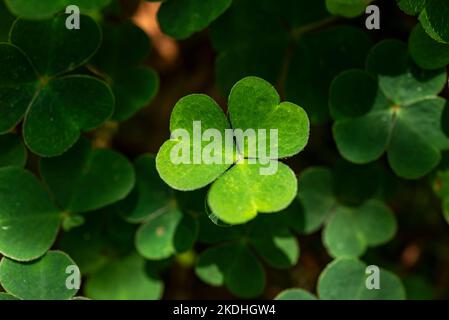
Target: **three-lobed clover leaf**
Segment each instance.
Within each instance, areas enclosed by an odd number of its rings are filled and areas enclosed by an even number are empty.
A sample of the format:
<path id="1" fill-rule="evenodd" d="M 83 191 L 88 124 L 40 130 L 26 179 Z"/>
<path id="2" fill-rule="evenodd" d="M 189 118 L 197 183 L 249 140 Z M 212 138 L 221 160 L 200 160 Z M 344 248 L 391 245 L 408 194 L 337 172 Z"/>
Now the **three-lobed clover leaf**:
<path id="1" fill-rule="evenodd" d="M 143 258 L 138 255 L 133 253 L 126 257 L 109 264 L 88 278 L 85 285 L 85 292 L 87 297 L 96 300 L 155 300 L 161 298 L 163 289 L 163 282 L 154 275 L 150 274 Z"/>
<path id="2" fill-rule="evenodd" d="M 372 197 L 376 194 L 354 194 L 349 184 L 338 186 L 338 182 L 344 178 L 323 167 L 314 167 L 305 170 L 300 177 L 299 187 L 301 191 L 298 196 L 303 209 L 301 213 L 302 219 L 302 232 L 308 234 L 318 230 L 322 224 L 325 224 L 322 235 L 323 243 L 331 256 L 336 257 L 358 257 L 364 254 L 368 247 L 378 246 L 387 242 L 393 237 L 397 229 L 395 217 L 390 209 L 381 201 Z M 374 180 L 370 176 L 366 176 L 364 183 L 360 176 L 351 183 L 361 189 L 366 184 L 373 184 Z M 352 167 L 353 175 L 357 170 L 364 171 L 369 169 Z M 357 204 L 355 198 L 358 198 Z"/>
<path id="3" fill-rule="evenodd" d="M 98 48 L 101 40 L 101 33 L 96 23 L 86 15 L 81 17 L 82 28 L 78 30 L 68 30 L 65 26 L 65 17 L 59 16 L 52 19 L 32 22 L 20 19 L 16 21 L 11 30 L 9 43 L 0 43 L 0 133 L 5 133 L 12 129 L 24 118 L 23 135 L 26 145 L 35 153 L 42 156 L 54 156 L 62 154 L 78 140 L 81 131 L 91 130 L 101 124 L 112 114 L 114 107 L 114 98 L 110 88 L 102 81 L 86 75 L 65 75 L 88 61 Z"/>
<path id="4" fill-rule="evenodd" d="M 78 289 L 67 286 L 69 275 L 66 270 L 74 271 L 77 267 L 74 261 L 66 254 L 60 251 L 49 251 L 41 258 L 32 262 L 24 263 L 11 260 L 5 257 L 0 262 L 0 283 L 4 289 L 15 297 L 25 300 L 66 300 L 70 299 L 77 293 Z M 76 272 L 72 274 L 73 278 L 73 282 L 82 280 L 76 278 Z"/>
<path id="5" fill-rule="evenodd" d="M 221 15 L 230 7 L 232 0 L 216 0 L 212 1 L 194 0 L 169 0 L 162 3 L 158 13 L 158 20 L 162 30 L 164 33 L 177 39 L 184 39 L 199 31 L 204 29 L 213 21 Z"/>
<path id="6" fill-rule="evenodd" d="M 0 157 L 0 167 L 13 166 L 24 167 L 27 159 L 27 154 L 26 149 L 21 140 L 19 136 L 15 134 L 8 134 L 0 136 L 0 148 L 1 152 Z"/>
<path id="7" fill-rule="evenodd" d="M 185 191 L 199 189 L 213 182 L 208 195 L 208 203 L 213 213 L 226 223 L 237 224 L 246 222 L 256 217 L 258 212 L 265 213 L 276 212 L 285 208 L 292 202 L 297 190 L 296 177 L 291 169 L 278 161 L 279 158 L 292 156 L 300 152 L 307 144 L 309 133 L 309 122 L 306 112 L 299 106 L 286 102 L 281 103 L 280 98 L 276 91 L 268 82 L 256 77 L 248 77 L 238 82 L 234 87 L 229 97 L 229 111 L 230 124 L 220 107 L 210 98 L 204 95 L 190 95 L 180 100 L 176 105 L 171 116 L 170 127 L 172 135 L 177 135 L 178 129 L 184 129 L 183 134 L 179 136 L 174 136 L 161 147 L 156 159 L 156 167 L 162 179 L 174 189 Z M 243 145 L 234 144 L 234 137 L 228 138 L 231 127 L 235 130 L 246 132 L 251 129 L 257 136 L 257 145 L 248 145 L 249 139 L 243 140 Z M 207 140 L 198 135 L 198 122 L 203 133 L 210 128 L 216 133 Z M 189 161 L 178 161 L 172 158 L 180 154 Z M 206 156 L 212 156 L 214 160 L 209 163 L 202 158 Z M 265 169 L 274 171 L 267 174 L 260 174 Z M 270 134 L 276 129 L 277 140 Z M 268 160 L 264 165 L 260 160 Z M 266 135 L 259 135 L 261 131 Z"/>
<path id="8" fill-rule="evenodd" d="M 346 258 L 337 259 L 328 264 L 319 277 L 317 289 L 319 298 L 323 300 L 400 300 L 405 299 L 405 290 L 400 279 L 391 272 L 381 269 L 378 275 L 372 275 L 378 277 L 379 281 L 379 289 L 370 289 L 367 285 L 367 278 L 371 274 L 366 272 L 367 268 L 366 264 L 356 259 Z"/>
<path id="9" fill-rule="evenodd" d="M 385 40 L 374 47 L 367 58 L 367 71 L 351 70 L 340 74 L 333 82 L 330 91 L 330 109 L 335 121 L 333 128 L 333 134 L 339 151 L 344 158 L 358 164 L 368 163 L 378 159 L 386 152 L 391 167 L 396 174 L 407 179 L 414 179 L 422 177 L 436 167 L 441 158 L 441 150 L 449 148 L 449 140 L 442 131 L 441 126 L 442 112 L 447 101 L 437 96 L 446 84 L 446 73 L 444 69 L 429 71 L 418 68 L 411 60 L 405 44 L 395 40 Z"/>
<path id="10" fill-rule="evenodd" d="M 6 4 L 12 13 L 27 19 L 44 19 L 49 18 L 60 11 L 71 5 L 75 5 L 79 7 L 81 11 L 86 13 L 102 9 L 103 8 L 110 4 L 111 0 L 53 0 L 49 1 L 35 0 L 5 0 Z"/>

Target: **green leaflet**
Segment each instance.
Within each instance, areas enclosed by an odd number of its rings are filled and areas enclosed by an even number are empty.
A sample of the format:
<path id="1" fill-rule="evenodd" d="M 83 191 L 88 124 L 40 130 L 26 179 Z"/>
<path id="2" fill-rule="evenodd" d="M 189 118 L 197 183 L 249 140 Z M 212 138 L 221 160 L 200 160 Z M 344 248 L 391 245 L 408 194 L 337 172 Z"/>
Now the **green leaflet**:
<path id="1" fill-rule="evenodd" d="M 163 283 L 157 277 L 150 275 L 143 259 L 139 256 L 135 254 L 131 254 L 123 259 L 118 260 L 106 266 L 87 279 L 85 293 L 88 298 L 99 300 L 151 300 L 160 299 L 163 289 Z"/>
<path id="2" fill-rule="evenodd" d="M 35 153 L 44 156 L 55 156 L 63 153 L 77 141 L 81 131 L 93 129 L 102 123 L 111 115 L 114 105 L 114 98 L 109 87 L 101 81 L 91 77 L 82 75 L 61 76 L 73 70 L 86 62 L 96 51 L 101 40 L 101 34 L 95 22 L 90 17 L 82 16 L 83 28 L 74 33 L 65 28 L 65 18 L 60 16 L 50 20 L 31 22 L 19 19 L 15 23 L 11 31 L 11 44 L 4 43 L 0 44 L 0 132 L 5 133 L 14 127 L 24 118 L 23 134 L 26 145 Z M 50 40 L 47 35 L 51 33 L 55 34 Z M 52 59 L 55 55 L 59 59 Z"/>
<path id="3" fill-rule="evenodd" d="M 44 188 L 32 174 L 22 169 L 14 167 L 8 167 L 0 169 L 0 253 L 5 256 L 20 261 L 28 261 L 36 259 L 41 256 L 52 246 L 59 228 L 61 213 L 52 203 L 50 197 Z"/>
<path id="4" fill-rule="evenodd" d="M 111 150 L 99 149 L 92 149 L 87 140 L 81 139 L 77 144 L 66 153 L 59 157 L 44 159 L 41 160 L 40 169 L 43 179 L 48 186 L 54 196 L 57 203 L 66 211 L 76 213 L 91 211 L 107 206 L 125 198 L 132 189 L 135 181 L 135 174 L 131 164 L 124 156 Z"/>
<path id="5" fill-rule="evenodd" d="M 69 256 L 62 252 L 58 251 L 50 251 L 38 260 L 28 263 L 23 263 L 4 258 L 0 262 L 0 282 L 2 286 L 9 293 L 21 299 L 28 300 L 66 300 L 70 299 L 76 294 L 78 290 L 67 287 L 67 283 L 72 284 L 72 282 L 67 282 L 68 277 L 75 274 L 71 269 L 77 265 Z"/>
<path id="6" fill-rule="evenodd" d="M 314 295 L 303 289 L 298 289 L 294 288 L 296 289 L 287 289 L 279 293 L 275 298 L 275 300 L 315 300 L 317 299 Z"/>
<path id="7" fill-rule="evenodd" d="M 303 208 L 302 215 L 302 228 L 304 233 L 308 234 L 316 231 L 321 225 L 325 224 L 322 236 L 324 244 L 329 254 L 334 257 L 358 257 L 363 255 L 368 247 L 378 246 L 387 242 L 395 235 L 397 227 L 395 218 L 392 211 L 382 202 L 373 198 L 372 194 L 353 195 L 351 190 L 351 182 L 347 180 L 348 184 L 341 186 L 346 191 L 346 196 L 338 193 L 340 178 L 335 179 L 336 174 L 332 173 L 328 168 L 315 167 L 304 170 L 299 179 L 299 190 L 303 191 L 298 195 Z M 370 175 L 360 176 L 352 182 L 352 185 L 363 189 L 364 185 L 375 183 Z M 360 199 L 359 204 L 352 200 L 354 196 Z M 360 168 L 361 173 L 370 168 Z M 356 172 L 358 168 L 354 168 L 352 174 Z M 349 198 L 352 204 L 347 203 Z"/>
<path id="8" fill-rule="evenodd" d="M 7 5 L 13 14 L 28 19 L 43 19 L 48 18 L 70 5 L 77 5 L 83 13 L 101 9 L 108 5 L 112 0 L 54 0 L 50 1 L 32 0 L 5 0 L 6 5 Z"/>
<path id="9" fill-rule="evenodd" d="M 347 18 L 351 18 L 356 17 L 364 13 L 366 8 L 373 0 L 326 0 L 326 6 L 329 12 L 335 15 L 339 15 Z"/>
<path id="10" fill-rule="evenodd" d="M 360 71 L 347 71 L 338 76 L 334 81 L 330 90 L 331 99 L 330 103 L 331 113 L 336 121 L 333 127 L 334 138 L 340 153 L 346 159 L 359 164 L 368 163 L 378 159 L 386 152 L 391 167 L 397 175 L 410 179 L 416 179 L 428 173 L 439 163 L 441 150 L 449 147 L 449 141 L 441 129 L 441 118 L 446 101 L 436 96 L 446 83 L 446 72 L 442 69 L 431 71 L 420 70 L 411 60 L 405 45 L 398 41 L 386 40 L 374 47 L 367 60 L 367 74 Z M 353 90 L 362 86 L 367 88 L 359 94 L 368 93 L 363 97 Z M 378 87 L 376 94 L 373 80 L 370 76 L 377 77 Z M 360 81 L 366 81 L 363 86 Z"/>
<path id="11" fill-rule="evenodd" d="M 220 107 L 209 97 L 202 95 L 191 95 L 181 99 L 176 105 L 171 116 L 170 127 L 173 137 L 162 145 L 156 159 L 156 167 L 163 180 L 174 189 L 185 191 L 199 189 L 213 182 L 208 197 L 208 203 L 214 213 L 225 222 L 235 224 L 244 223 L 254 218 L 258 212 L 266 213 L 279 211 L 287 207 L 292 201 L 296 193 L 296 179 L 293 172 L 285 165 L 277 161 L 278 158 L 296 155 L 306 146 L 309 134 L 309 123 L 307 115 L 303 109 L 296 105 L 286 102 L 280 103 L 280 99 L 275 89 L 264 80 L 254 77 L 248 77 L 238 82 L 234 87 L 229 98 L 229 114 L 232 127 L 246 133 L 248 128 L 258 134 L 257 143 L 249 145 L 248 139 L 236 140 L 236 146 L 229 136 L 230 125 Z M 215 129 L 215 134 L 208 139 L 214 142 L 221 148 L 208 149 L 211 143 L 201 138 L 201 133 L 208 129 Z M 213 155 L 213 161 L 208 163 L 202 159 L 206 156 Z M 276 130 L 277 141 L 270 138 L 273 130 Z M 285 123 L 286 118 L 296 119 L 294 123 Z M 188 155 L 187 159 L 178 160 L 179 155 Z M 264 170 L 275 171 L 264 175 Z M 237 164 L 225 173 L 233 163 Z M 261 129 L 265 136 L 258 135 Z M 198 124 L 200 132 L 198 137 Z"/>
<path id="12" fill-rule="evenodd" d="M 163 32 L 177 39 L 184 39 L 205 28 L 228 9 L 232 2 L 232 0 L 217 0 L 213 1 L 193 0 L 169 0 L 163 2 L 158 13 L 158 20 L 161 26 Z"/>
<path id="13" fill-rule="evenodd" d="M 337 259 L 329 264 L 320 275 L 317 288 L 319 298 L 325 300 L 400 300 L 405 299 L 405 290 L 400 280 L 397 276 L 386 270 L 380 269 L 379 280 L 380 278 L 380 289 L 371 290 L 366 287 L 366 278 L 370 275 L 365 273 L 367 265 L 359 260 L 353 259 Z"/>
<path id="14" fill-rule="evenodd" d="M 15 166 L 22 167 L 26 164 L 27 154 L 26 149 L 23 144 L 19 136 L 12 134 L 7 134 L 0 137 L 0 151 L 1 149 L 0 158 L 0 167 L 9 166 Z"/>
<path id="15" fill-rule="evenodd" d="M 449 44 L 441 43 L 436 41 L 429 36 L 424 30 L 419 23 L 413 30 L 410 36 L 409 41 L 409 47 L 410 53 L 415 62 L 422 68 L 427 69 L 438 69 L 444 67 L 449 64 Z"/>
<path id="16" fill-rule="evenodd" d="M 150 52 L 150 43 L 146 34 L 138 27 L 132 23 L 128 22 L 117 25 L 104 24 L 103 29 L 103 40 L 102 45 L 93 59 L 93 64 L 105 77 L 112 89 L 116 100 L 116 104 L 113 119 L 120 121 L 127 120 L 142 108 L 148 105 L 157 93 L 159 86 L 159 80 L 157 75 L 154 70 L 143 65 L 145 58 L 147 58 Z"/>

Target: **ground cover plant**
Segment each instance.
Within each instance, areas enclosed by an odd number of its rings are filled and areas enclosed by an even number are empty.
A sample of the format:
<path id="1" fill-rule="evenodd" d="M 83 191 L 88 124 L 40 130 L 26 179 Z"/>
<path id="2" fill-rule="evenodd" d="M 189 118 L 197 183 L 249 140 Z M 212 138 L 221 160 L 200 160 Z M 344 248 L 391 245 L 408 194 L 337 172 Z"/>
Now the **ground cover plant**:
<path id="1" fill-rule="evenodd" d="M 0 300 L 23 299 L 233 299 L 449 299 L 449 120 L 447 67 L 449 63 L 449 3 L 445 0 L 179 0 L 152 1 L 134 0 L 0 0 Z"/>

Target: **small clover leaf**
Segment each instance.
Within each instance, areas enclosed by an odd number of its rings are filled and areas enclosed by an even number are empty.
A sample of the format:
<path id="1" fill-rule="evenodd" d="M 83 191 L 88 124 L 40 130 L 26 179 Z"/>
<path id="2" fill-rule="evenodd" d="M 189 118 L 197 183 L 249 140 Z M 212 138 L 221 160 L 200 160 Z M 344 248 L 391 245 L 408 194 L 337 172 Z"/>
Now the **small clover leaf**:
<path id="1" fill-rule="evenodd" d="M 77 5 L 82 12 L 89 12 L 99 10 L 107 6 L 112 0 L 53 0 L 49 1 L 35 0 L 5 0 L 6 5 L 8 6 L 12 13 L 18 16 L 21 16 L 27 19 L 46 19 L 70 5 Z"/>
<path id="2" fill-rule="evenodd" d="M 3 288 L 9 293 L 21 299 L 28 300 L 66 300 L 70 299 L 77 293 L 77 289 L 67 287 L 67 277 L 70 275 L 66 273 L 67 268 L 71 266 L 76 266 L 75 262 L 65 253 L 58 251 L 50 251 L 38 260 L 28 263 L 23 263 L 4 258 L 0 262 L 0 282 Z"/>
<path id="3" fill-rule="evenodd" d="M 97 300 L 153 300 L 161 298 L 164 285 L 162 281 L 155 276 L 151 274 L 146 265 L 145 260 L 136 254 L 131 254 L 124 258 L 107 265 L 103 268 L 88 278 L 86 282 L 85 295 L 89 298 Z"/>
<path id="4" fill-rule="evenodd" d="M 27 159 L 27 154 L 26 149 L 21 140 L 19 136 L 14 134 L 9 134 L 0 136 L 0 149 L 2 153 L 0 155 L 0 167 L 13 166 L 24 167 Z"/>
<path id="5" fill-rule="evenodd" d="M 414 179 L 421 177 L 429 172 L 440 162 L 441 150 L 449 148 L 449 140 L 443 133 L 441 129 L 442 112 L 447 101 L 436 96 L 446 83 L 446 73 L 444 69 L 432 71 L 421 70 L 410 60 L 405 43 L 393 40 L 386 40 L 374 47 L 367 60 L 367 72 L 352 70 L 344 72 L 335 79 L 330 90 L 330 107 L 332 115 L 336 121 L 333 127 L 333 134 L 339 151 L 344 158 L 358 164 L 368 163 L 378 159 L 386 152 L 390 165 L 395 173 L 403 178 Z M 362 88 L 360 93 L 353 90 Z M 378 87 L 374 85 L 377 77 Z"/>
<path id="6" fill-rule="evenodd" d="M 256 146 L 240 145 L 237 138 L 237 145 L 227 139 L 227 129 L 231 128 L 221 108 L 209 97 L 202 95 L 191 95 L 180 100 L 172 112 L 170 127 L 172 134 L 172 139 L 164 143 L 159 152 L 156 159 L 157 170 L 165 182 L 175 189 L 186 191 L 200 188 L 214 182 L 209 193 L 208 202 L 214 214 L 227 223 L 237 224 L 246 222 L 254 218 L 258 212 L 268 213 L 280 211 L 288 206 L 295 196 L 297 184 L 295 175 L 289 167 L 278 162 L 278 158 L 296 155 L 306 146 L 309 134 L 309 123 L 307 115 L 303 109 L 296 105 L 288 102 L 280 103 L 280 99 L 275 89 L 261 78 L 249 77 L 238 82 L 234 87 L 229 98 L 229 113 L 232 127 L 243 132 L 250 128 L 255 131 L 264 130 L 265 136 L 259 139 Z M 218 143 L 223 146 L 218 150 L 209 150 L 217 161 L 210 163 L 199 162 L 175 163 L 172 158 L 180 153 L 195 157 L 202 157 L 209 143 L 196 135 L 195 122 L 200 122 L 202 130 L 215 129 L 221 136 Z M 179 129 L 184 129 L 190 136 L 173 137 Z M 276 130 L 278 141 L 267 139 L 272 130 Z M 268 170 L 276 168 L 273 175 L 260 175 L 264 168 Z M 265 157 L 270 168 L 256 161 Z M 296 119 L 294 123 L 286 124 L 284 120 L 288 118 Z M 225 172 L 233 163 L 237 163 L 234 167 Z M 226 140 L 232 144 L 231 148 L 226 145 Z M 275 155 L 271 153 L 274 149 L 278 150 Z"/>
<path id="7" fill-rule="evenodd" d="M 366 274 L 367 265 L 356 259 L 347 259 L 343 258 L 334 260 L 324 269 L 319 278 L 317 289 L 319 298 L 323 300 L 400 300 L 405 299 L 405 290 L 400 279 L 391 272 L 381 269 L 379 274 L 380 288 L 375 290 L 369 289 L 366 285 L 366 280 L 369 274 Z"/>
<path id="8" fill-rule="evenodd" d="M 298 288 L 295 288 L 291 289 L 287 289 L 279 293 L 275 298 L 275 300 L 317 300 L 317 297 L 307 291 L 303 289 Z"/>
<path id="9" fill-rule="evenodd" d="M 356 17 L 364 13 L 366 8 L 373 0 L 326 0 L 326 6 L 328 10 L 331 14 L 338 15 L 348 18 Z"/>
<path id="10" fill-rule="evenodd" d="M 184 39 L 199 31 L 204 29 L 227 10 L 231 4 L 233 0 L 215 0 L 210 2 L 201 0 L 169 0 L 163 2 L 158 13 L 158 18 L 162 31 L 168 35 L 178 39 Z"/>
<path id="11" fill-rule="evenodd" d="M 395 235 L 397 227 L 395 218 L 392 211 L 381 201 L 373 198 L 373 195 L 367 194 L 358 195 L 360 203 L 355 204 L 353 191 L 349 185 L 340 186 L 346 190 L 339 191 L 339 179 L 335 179 L 336 174 L 324 167 L 316 167 L 305 170 L 300 177 L 299 188 L 302 192 L 298 195 L 303 208 L 300 214 L 302 216 L 303 232 L 307 234 L 314 232 L 323 224 L 325 225 L 322 235 L 324 244 L 332 257 L 357 257 L 363 255 L 368 247 L 378 246 L 387 242 Z M 369 175 L 364 178 L 354 179 L 353 184 L 360 188 L 366 183 L 374 183 Z M 363 168 L 362 172 L 370 168 Z M 345 192 L 346 196 L 340 193 Z"/>
<path id="12" fill-rule="evenodd" d="M 24 117 L 23 134 L 26 145 L 34 152 L 43 156 L 54 156 L 62 154 L 78 140 L 81 131 L 93 129 L 105 121 L 112 113 L 114 106 L 114 98 L 110 89 L 105 83 L 93 77 L 81 75 L 62 75 L 85 63 L 96 51 L 101 40 L 101 34 L 97 25 L 90 17 L 82 16 L 83 29 L 79 30 L 69 30 L 65 28 L 65 18 L 61 17 L 37 22 L 31 22 L 19 19 L 12 28 L 10 38 L 12 44 L 0 43 L 0 95 L 2 99 L 0 103 L 0 132 L 4 133 L 15 127 Z M 55 34 L 49 39 L 47 34 Z"/>
<path id="13" fill-rule="evenodd" d="M 7 257 L 21 261 L 29 261 L 37 258 L 43 255 L 52 245 L 55 240 L 60 225 L 61 213 L 53 204 L 48 194 L 44 188 L 32 174 L 22 169 L 14 167 L 7 167 L 0 169 L 0 253 Z"/>
<path id="14" fill-rule="evenodd" d="M 100 149 L 92 149 L 88 141 L 83 138 L 72 148 L 67 152 L 61 156 L 53 158 L 42 158 L 40 164 L 40 169 L 43 179 L 51 191 L 58 205 L 67 212 L 76 213 L 91 211 L 107 206 L 125 198 L 134 187 L 135 179 L 134 169 L 127 159 L 122 155 L 112 150 Z"/>
<path id="15" fill-rule="evenodd" d="M 149 104 L 156 94 L 159 87 L 159 80 L 157 75 L 153 69 L 142 65 L 143 60 L 149 55 L 150 49 L 150 42 L 145 32 L 131 22 L 123 23 L 117 26 L 107 25 L 103 25 L 103 34 L 104 36 L 102 45 L 92 61 L 97 71 L 104 74 L 114 93 L 116 104 L 113 119 L 120 121 L 127 120 L 143 107 Z"/>

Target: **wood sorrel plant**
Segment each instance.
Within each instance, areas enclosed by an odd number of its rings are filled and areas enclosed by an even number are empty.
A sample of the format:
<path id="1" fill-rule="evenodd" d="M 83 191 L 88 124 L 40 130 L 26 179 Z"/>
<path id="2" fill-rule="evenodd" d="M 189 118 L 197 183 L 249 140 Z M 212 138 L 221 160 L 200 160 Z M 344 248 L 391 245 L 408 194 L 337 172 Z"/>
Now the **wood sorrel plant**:
<path id="1" fill-rule="evenodd" d="M 154 299 L 169 298 L 358 299 L 428 299 L 449 297 L 447 276 L 449 204 L 449 121 L 447 69 L 449 62 L 449 7 L 446 0 L 214 0 L 121 1 L 117 0 L 0 0 L 0 300 L 23 299 Z M 383 19 L 366 12 L 367 5 L 375 6 Z M 379 29 L 367 30 L 369 17 Z M 80 22 L 73 29 L 67 19 Z"/>

